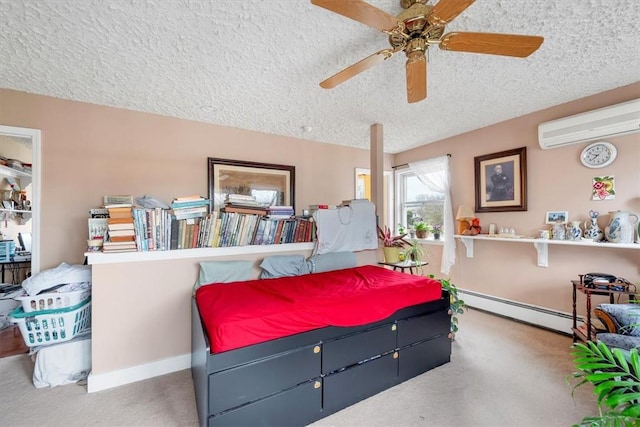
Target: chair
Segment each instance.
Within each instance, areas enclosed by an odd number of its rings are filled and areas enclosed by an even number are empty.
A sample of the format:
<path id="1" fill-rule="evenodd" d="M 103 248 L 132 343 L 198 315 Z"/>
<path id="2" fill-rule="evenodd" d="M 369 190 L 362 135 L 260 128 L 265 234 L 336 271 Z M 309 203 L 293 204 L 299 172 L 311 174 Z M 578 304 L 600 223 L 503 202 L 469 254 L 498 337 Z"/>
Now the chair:
<path id="1" fill-rule="evenodd" d="M 626 304 L 600 304 L 594 310 L 594 315 L 601 321 L 605 328 L 605 332 L 597 332 L 596 339 L 604 343 L 608 346 L 628 350 L 635 348 L 640 349 L 640 304 L 632 303 Z"/>

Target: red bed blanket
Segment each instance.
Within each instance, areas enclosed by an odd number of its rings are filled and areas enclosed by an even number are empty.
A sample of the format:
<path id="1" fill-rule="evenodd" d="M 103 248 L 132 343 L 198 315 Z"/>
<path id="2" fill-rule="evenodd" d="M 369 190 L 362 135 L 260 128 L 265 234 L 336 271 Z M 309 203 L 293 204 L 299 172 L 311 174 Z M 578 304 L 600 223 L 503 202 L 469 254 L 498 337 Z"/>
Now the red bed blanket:
<path id="1" fill-rule="evenodd" d="M 222 352 L 327 326 L 358 326 L 384 319 L 402 308 L 441 298 L 441 284 L 434 279 L 397 272 L 377 266 L 368 265 L 352 268 L 298 276 L 205 285 L 197 289 L 195 298 L 209 338 L 212 352 Z"/>

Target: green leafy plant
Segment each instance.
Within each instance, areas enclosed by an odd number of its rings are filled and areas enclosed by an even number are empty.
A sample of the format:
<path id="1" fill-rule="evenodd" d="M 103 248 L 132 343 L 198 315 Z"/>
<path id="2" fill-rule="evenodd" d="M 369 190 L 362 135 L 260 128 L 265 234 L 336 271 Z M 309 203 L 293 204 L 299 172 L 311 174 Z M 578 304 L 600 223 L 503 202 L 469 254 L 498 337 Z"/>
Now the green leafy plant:
<path id="1" fill-rule="evenodd" d="M 416 237 L 421 238 L 426 238 L 430 228 L 425 221 L 418 221 L 414 223 L 414 228 L 416 236 Z"/>
<path id="2" fill-rule="evenodd" d="M 423 247 L 419 243 L 415 238 L 408 246 L 404 249 L 403 254 L 404 259 L 409 259 L 413 261 L 418 261 L 416 262 L 422 261 L 426 253 Z M 418 266 L 418 270 L 419 272 L 422 266 Z"/>
<path id="3" fill-rule="evenodd" d="M 442 279 L 436 279 L 441 283 L 442 289 L 447 291 L 450 296 L 451 324 L 451 332 L 455 335 L 459 329 L 458 324 L 458 315 L 463 314 L 466 307 L 465 302 L 459 296 L 457 287 L 452 283 L 451 283 L 450 279 L 440 278 Z M 430 278 L 435 278 L 434 275 L 429 275 Z"/>
<path id="4" fill-rule="evenodd" d="M 393 236 L 389 227 L 385 225 L 384 228 L 378 227 L 378 237 L 384 247 L 403 247 L 411 243 L 403 239 L 408 235 L 405 233 L 399 235 Z"/>
<path id="5" fill-rule="evenodd" d="M 429 229 L 429 227 L 426 222 L 422 221 L 417 221 L 419 222 L 414 223 L 414 229 L 417 231 L 428 231 Z"/>
<path id="6" fill-rule="evenodd" d="M 636 426 L 640 425 L 640 357 L 636 348 L 626 351 L 616 348 L 611 349 L 605 344 L 601 342 L 587 342 L 586 344 L 576 343 L 573 348 L 574 364 L 577 370 L 570 376 L 581 379 L 579 383 L 573 387 L 573 392 L 578 387 L 584 384 L 591 383 L 594 387 L 594 392 L 598 397 L 599 416 L 589 416 L 573 427 Z"/>

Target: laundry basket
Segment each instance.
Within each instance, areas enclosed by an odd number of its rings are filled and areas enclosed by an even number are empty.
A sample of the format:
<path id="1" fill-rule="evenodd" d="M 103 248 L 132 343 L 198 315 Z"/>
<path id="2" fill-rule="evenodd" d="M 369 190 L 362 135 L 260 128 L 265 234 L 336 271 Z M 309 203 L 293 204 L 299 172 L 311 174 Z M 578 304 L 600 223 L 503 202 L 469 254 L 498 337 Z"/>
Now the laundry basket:
<path id="1" fill-rule="evenodd" d="M 48 310 L 57 310 L 76 306 L 89 299 L 91 295 L 91 288 L 86 288 L 73 291 L 59 292 L 42 293 L 32 296 L 24 294 L 19 296 L 14 297 L 14 299 L 21 302 L 23 310 L 26 313 Z"/>
<path id="2" fill-rule="evenodd" d="M 89 299 L 74 306 L 61 309 L 47 310 L 25 313 L 22 307 L 18 307 L 9 315 L 9 319 L 12 323 L 17 324 L 19 328 L 26 345 L 29 347 L 53 344 L 69 341 L 83 331 L 90 327 L 91 319 L 91 300 Z"/>

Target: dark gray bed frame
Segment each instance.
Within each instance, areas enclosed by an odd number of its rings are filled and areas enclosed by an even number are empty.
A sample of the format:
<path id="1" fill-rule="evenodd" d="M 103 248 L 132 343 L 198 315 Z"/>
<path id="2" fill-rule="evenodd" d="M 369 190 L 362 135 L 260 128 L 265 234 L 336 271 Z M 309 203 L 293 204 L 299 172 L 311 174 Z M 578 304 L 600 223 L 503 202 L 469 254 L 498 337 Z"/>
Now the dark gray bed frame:
<path id="1" fill-rule="evenodd" d="M 357 327 L 328 327 L 212 355 L 195 299 L 192 303 L 192 371 L 200 426 L 302 426 L 327 416 L 377 393 L 450 361 L 451 347 L 450 332 L 449 294 L 444 291 L 441 299 L 401 309 L 385 320 Z"/>

